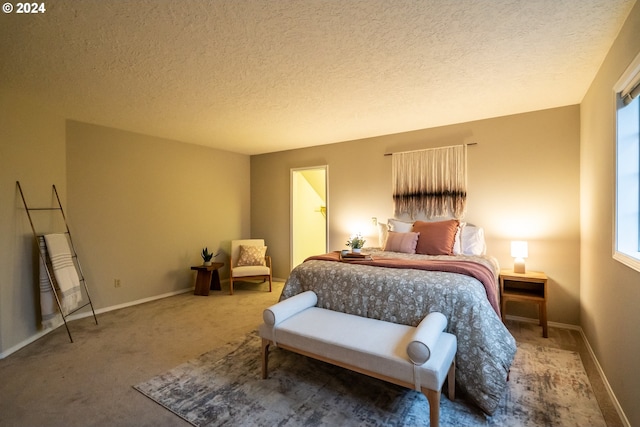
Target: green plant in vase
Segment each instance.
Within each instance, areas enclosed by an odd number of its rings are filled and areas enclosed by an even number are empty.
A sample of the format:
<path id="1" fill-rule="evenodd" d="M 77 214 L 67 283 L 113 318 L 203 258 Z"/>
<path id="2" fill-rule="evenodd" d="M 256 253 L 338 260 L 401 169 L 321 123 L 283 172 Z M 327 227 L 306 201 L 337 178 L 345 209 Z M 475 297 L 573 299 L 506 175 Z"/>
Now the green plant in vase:
<path id="1" fill-rule="evenodd" d="M 205 267 L 206 266 L 210 266 L 212 263 L 212 261 L 211 261 L 214 256 L 215 255 L 209 252 L 207 247 L 206 247 L 202 250 L 201 257 L 203 258 Z"/>
<path id="2" fill-rule="evenodd" d="M 352 251 L 356 253 L 360 252 L 366 242 L 361 233 L 357 233 L 350 238 L 349 238 L 347 242 L 346 241 L 346 246 L 351 247 Z"/>

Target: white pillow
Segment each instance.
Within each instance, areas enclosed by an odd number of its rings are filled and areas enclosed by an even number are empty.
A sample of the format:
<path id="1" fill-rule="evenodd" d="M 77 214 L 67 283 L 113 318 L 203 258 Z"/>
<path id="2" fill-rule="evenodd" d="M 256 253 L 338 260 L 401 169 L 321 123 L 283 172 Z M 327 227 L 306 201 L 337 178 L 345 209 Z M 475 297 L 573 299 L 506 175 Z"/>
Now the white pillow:
<path id="1" fill-rule="evenodd" d="M 462 229 L 465 227 L 466 223 L 464 222 L 460 222 L 454 239 L 453 254 L 456 255 L 461 255 L 462 253 L 461 241 Z"/>
<path id="2" fill-rule="evenodd" d="M 378 231 L 379 245 L 380 249 L 385 247 L 388 236 L 389 229 L 389 225 L 385 223 L 378 223 Z"/>
<path id="3" fill-rule="evenodd" d="M 460 236 L 461 253 L 465 255 L 482 255 L 486 254 L 486 245 L 483 228 L 469 224 L 465 224 L 465 226 L 461 229 Z"/>
<path id="4" fill-rule="evenodd" d="M 401 233 L 411 232 L 413 227 L 413 222 L 406 222 L 391 218 L 392 219 L 388 219 L 389 231 L 391 231 Z"/>

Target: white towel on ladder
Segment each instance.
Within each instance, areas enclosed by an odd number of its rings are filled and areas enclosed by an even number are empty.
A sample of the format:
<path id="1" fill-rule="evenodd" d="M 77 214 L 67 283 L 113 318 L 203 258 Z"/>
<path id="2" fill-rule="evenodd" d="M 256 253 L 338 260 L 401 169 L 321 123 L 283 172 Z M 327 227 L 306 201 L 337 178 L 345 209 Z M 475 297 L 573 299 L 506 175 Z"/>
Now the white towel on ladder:
<path id="1" fill-rule="evenodd" d="M 66 234 L 49 234 L 44 236 L 46 241 L 47 251 L 53 267 L 54 274 L 60 293 L 61 304 L 65 315 L 74 309 L 77 308 L 81 300 L 81 293 L 80 282 L 72 256 Z"/>
<path id="2" fill-rule="evenodd" d="M 44 260 L 47 255 L 44 236 L 38 236 L 39 244 L 39 249 L 41 256 L 39 256 L 39 277 L 40 299 L 42 322 L 42 326 L 45 328 L 49 328 L 54 326 L 54 320 L 58 314 L 57 306 L 53 292 L 53 285 L 50 281 L 45 266 Z"/>

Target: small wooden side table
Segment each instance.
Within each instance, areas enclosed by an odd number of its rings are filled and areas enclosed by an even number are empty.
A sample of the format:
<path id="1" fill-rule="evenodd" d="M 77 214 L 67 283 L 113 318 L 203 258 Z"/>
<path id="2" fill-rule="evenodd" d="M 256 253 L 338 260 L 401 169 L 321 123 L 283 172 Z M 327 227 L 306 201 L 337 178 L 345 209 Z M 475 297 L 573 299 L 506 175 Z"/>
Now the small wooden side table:
<path id="1" fill-rule="evenodd" d="M 216 290 L 221 290 L 220 279 L 218 269 L 225 265 L 222 263 L 218 263 L 216 262 L 209 266 L 202 265 L 198 266 L 192 266 L 190 270 L 197 270 L 197 275 L 194 295 L 209 296 L 209 289 Z"/>
<path id="2" fill-rule="evenodd" d="M 546 300 L 547 302 L 547 286 L 548 280 L 546 275 L 542 272 L 529 271 L 524 273 L 514 273 L 512 270 L 502 269 L 499 277 L 500 285 L 501 307 L 501 315 L 504 323 L 507 301 L 516 301 L 536 303 L 539 307 L 539 320 L 543 330 L 543 337 L 548 338 Z"/>

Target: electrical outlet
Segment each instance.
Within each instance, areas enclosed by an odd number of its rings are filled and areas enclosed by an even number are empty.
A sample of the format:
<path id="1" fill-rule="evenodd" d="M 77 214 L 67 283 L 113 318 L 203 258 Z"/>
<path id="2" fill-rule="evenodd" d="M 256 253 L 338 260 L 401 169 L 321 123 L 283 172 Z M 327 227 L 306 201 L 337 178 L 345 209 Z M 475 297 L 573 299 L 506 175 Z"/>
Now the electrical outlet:
<path id="1" fill-rule="evenodd" d="M 377 218 L 378 217 L 372 217 L 371 220 L 371 222 L 373 226 L 377 226 L 378 223 Z"/>
<path id="2" fill-rule="evenodd" d="M 114 279 L 114 287 L 117 288 L 121 287 L 121 283 L 120 279 Z"/>

